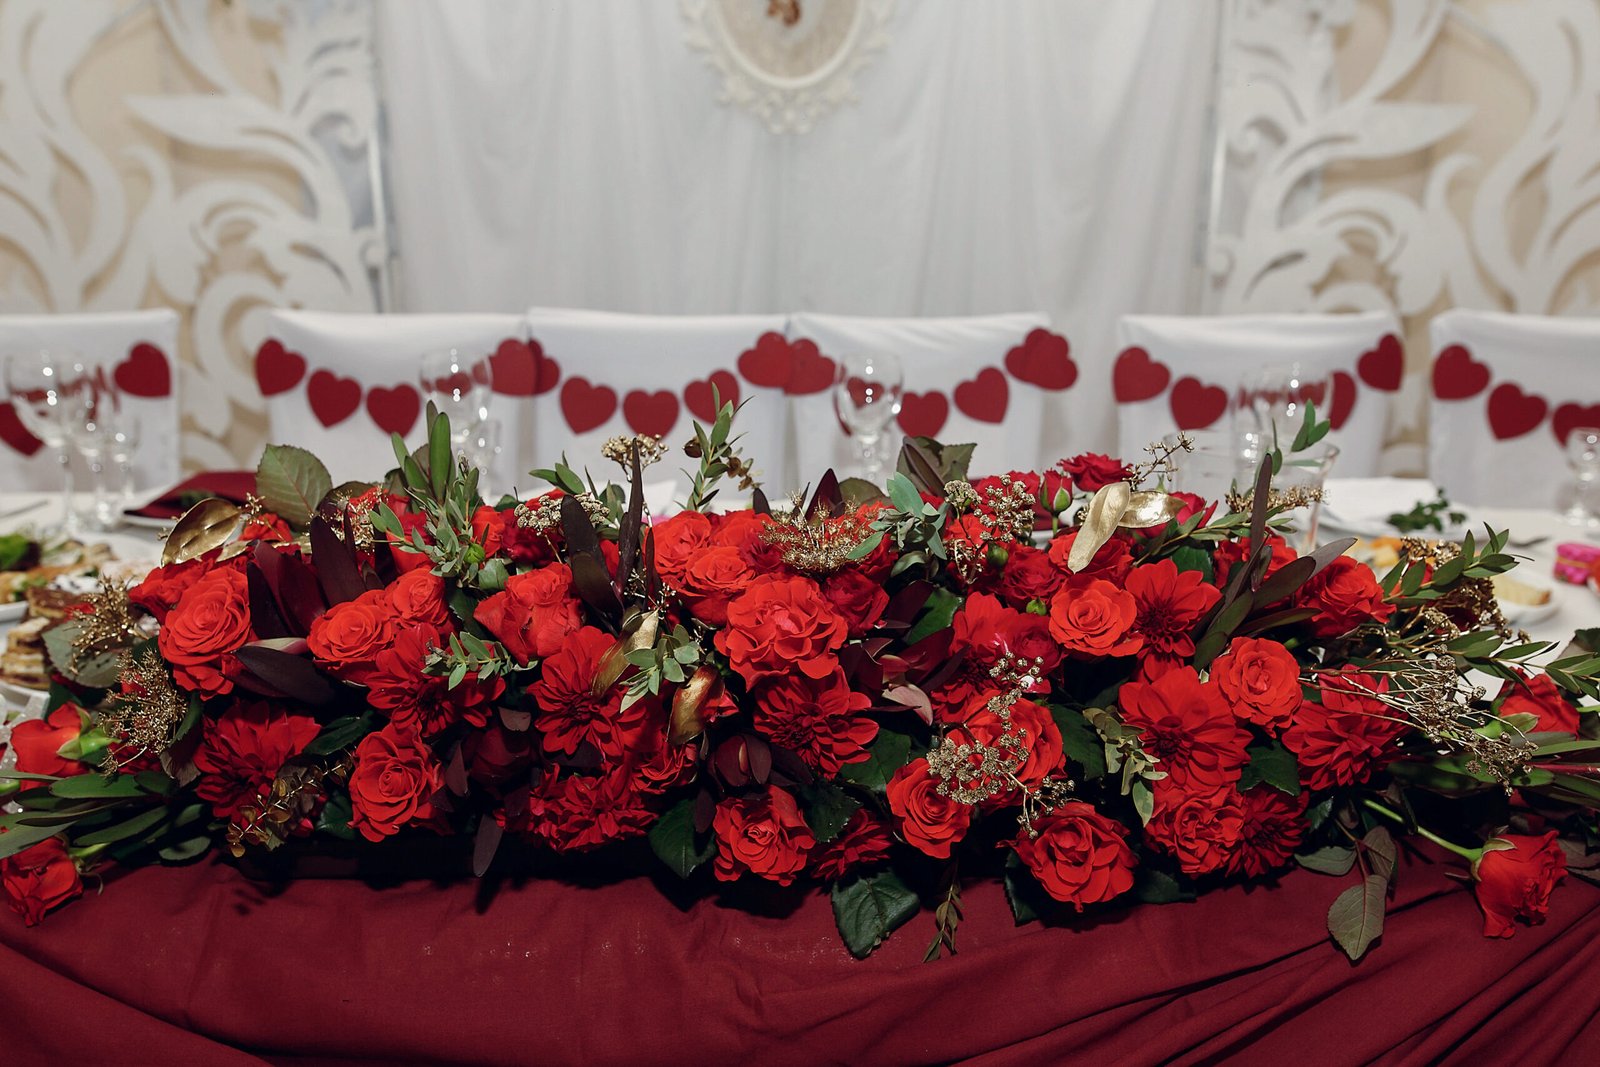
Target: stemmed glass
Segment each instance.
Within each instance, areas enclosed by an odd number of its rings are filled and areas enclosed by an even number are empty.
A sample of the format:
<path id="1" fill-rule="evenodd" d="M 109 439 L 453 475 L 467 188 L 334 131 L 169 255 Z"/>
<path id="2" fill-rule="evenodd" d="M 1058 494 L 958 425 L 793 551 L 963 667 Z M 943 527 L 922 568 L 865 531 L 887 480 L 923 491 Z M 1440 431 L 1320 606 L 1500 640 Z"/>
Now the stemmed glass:
<path id="1" fill-rule="evenodd" d="M 87 525 L 101 531 L 113 529 L 118 523 L 127 488 L 125 481 L 114 498 L 107 495 L 105 474 L 109 462 L 124 468 L 131 460 L 132 446 L 137 436 L 133 421 L 124 408 L 122 395 L 104 366 L 79 365 L 73 367 L 73 381 L 68 390 L 68 436 L 88 467 L 91 477 L 92 502 Z"/>
<path id="2" fill-rule="evenodd" d="M 882 454 L 878 447 L 886 429 L 900 410 L 903 391 L 903 372 L 899 359 L 891 353 L 849 353 L 838 360 L 833 396 L 836 413 L 842 428 L 857 443 L 865 478 L 876 485 L 879 481 L 884 467 Z"/>
<path id="3" fill-rule="evenodd" d="M 424 398 L 434 403 L 438 410 L 449 416 L 454 450 L 460 453 L 488 415 L 490 371 L 487 357 L 452 348 L 425 354 L 421 359 L 420 378 Z"/>
<path id="4" fill-rule="evenodd" d="M 1279 448 L 1287 449 L 1302 425 L 1308 403 L 1326 411 L 1325 403 L 1330 391 L 1329 377 L 1324 373 L 1296 363 L 1265 367 L 1243 379 L 1235 396 L 1234 423 L 1236 435 L 1257 445 L 1257 454 L 1272 447 L 1275 440 Z"/>
<path id="5" fill-rule="evenodd" d="M 1593 507 L 1595 493 L 1600 487 L 1600 445 L 1600 427 L 1574 427 L 1568 433 L 1565 445 L 1566 460 L 1573 476 L 1566 492 L 1568 500 L 1562 516 L 1572 525 L 1590 527 L 1600 525 L 1600 519 Z"/>
<path id="6" fill-rule="evenodd" d="M 77 532 L 78 526 L 73 494 L 74 486 L 69 433 L 73 415 L 75 383 L 70 380 L 79 361 L 70 353 L 37 350 L 9 356 L 5 362 L 5 383 L 7 395 L 23 427 L 46 446 L 54 450 L 61 468 L 61 519 L 55 531 L 68 536 Z"/>

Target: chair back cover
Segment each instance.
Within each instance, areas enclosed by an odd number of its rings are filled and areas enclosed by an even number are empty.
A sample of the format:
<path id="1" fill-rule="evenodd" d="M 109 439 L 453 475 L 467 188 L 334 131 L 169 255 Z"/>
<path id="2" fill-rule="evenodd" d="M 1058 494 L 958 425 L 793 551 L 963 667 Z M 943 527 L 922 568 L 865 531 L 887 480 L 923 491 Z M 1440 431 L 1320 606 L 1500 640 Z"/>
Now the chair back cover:
<path id="1" fill-rule="evenodd" d="M 692 420 L 709 426 L 717 414 L 712 392 L 722 401 L 745 402 L 733 424 L 743 456 L 753 462 L 765 492 L 774 499 L 789 489 L 790 461 L 785 443 L 788 420 L 784 391 L 791 372 L 784 315 L 665 316 L 572 309 L 533 308 L 526 315 L 527 336 L 548 377 L 542 380 L 533 407 L 533 466 L 550 468 L 564 453 L 570 466 L 581 475 L 587 469 L 597 484 L 622 479 L 622 469 L 601 455 L 602 444 L 613 436 L 643 434 L 661 437 L 669 448 L 666 458 L 645 472 L 646 481 L 676 480 L 681 501 L 696 462 L 685 455 L 681 446 L 692 437 Z M 730 484 L 718 498 L 731 504 L 748 497 Z"/>
<path id="2" fill-rule="evenodd" d="M 179 424 L 177 354 L 179 316 L 169 309 L 118 313 L 0 315 L 0 358 L 39 350 L 70 351 L 89 364 L 99 364 L 117 385 L 127 411 L 137 424 L 140 438 L 131 465 L 135 489 L 154 489 L 174 485 L 179 475 Z M 0 489 L 6 491 L 55 489 L 61 482 L 56 453 L 26 430 L 0 386 Z"/>
<path id="3" fill-rule="evenodd" d="M 1143 458 L 1145 446 L 1177 430 L 1230 429 L 1235 395 L 1252 374 L 1269 367 L 1297 364 L 1319 370 L 1330 378 L 1331 393 L 1322 409 L 1334 426 L 1328 439 L 1341 449 L 1333 473 L 1340 478 L 1378 475 L 1388 420 L 1388 396 L 1398 392 L 1404 375 L 1404 354 L 1398 320 L 1386 311 L 1355 314 L 1279 314 L 1235 316 L 1123 316 L 1118 323 L 1119 354 L 1113 368 L 1113 393 L 1117 401 L 1119 453 L 1130 462 Z"/>
<path id="4" fill-rule="evenodd" d="M 489 359 L 491 382 L 488 417 L 500 424 L 500 453 L 485 482 L 490 497 L 527 481 L 526 445 L 527 401 L 539 387 L 541 375 L 519 314 L 379 314 L 276 310 L 268 314 L 267 337 L 256 355 L 256 377 L 268 404 L 269 442 L 306 447 L 326 463 L 335 483 L 355 479 L 370 480 L 395 465 L 390 434 L 397 431 L 413 447 L 423 438 L 426 398 L 420 389 L 422 356 L 452 348 Z"/>
<path id="5" fill-rule="evenodd" d="M 1455 502 L 1551 509 L 1570 476 L 1564 459 L 1567 433 L 1577 426 L 1600 427 L 1600 319 L 1538 316 L 1451 309 L 1433 319 L 1430 328 L 1433 351 L 1430 456 L 1430 475 Z"/>
<path id="6" fill-rule="evenodd" d="M 1052 356 L 1067 361 L 1066 342 L 1049 330 L 1049 318 L 1036 312 L 966 317 L 878 318 L 799 313 L 790 316 L 789 339 L 807 361 L 823 361 L 793 394 L 796 447 L 801 481 L 813 485 L 826 469 L 833 468 L 840 478 L 860 475 L 859 452 L 840 427 L 834 406 L 832 381 L 835 359 L 850 353 L 893 353 L 904 369 L 904 394 L 900 413 L 885 443 L 885 471 L 892 471 L 902 435 L 933 437 L 943 443 L 975 443 L 972 476 L 1036 469 L 1043 449 L 1044 365 Z M 1066 361 L 1074 379 L 1077 369 Z"/>

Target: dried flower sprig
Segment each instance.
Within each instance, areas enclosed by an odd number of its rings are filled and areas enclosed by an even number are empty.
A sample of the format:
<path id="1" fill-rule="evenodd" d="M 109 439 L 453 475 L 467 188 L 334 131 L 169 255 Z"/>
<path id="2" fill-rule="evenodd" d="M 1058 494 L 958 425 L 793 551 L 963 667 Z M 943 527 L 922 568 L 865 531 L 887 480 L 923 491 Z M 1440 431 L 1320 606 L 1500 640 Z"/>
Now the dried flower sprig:
<path id="1" fill-rule="evenodd" d="M 825 575 L 838 571 L 859 557 L 858 550 L 875 536 L 873 520 L 856 511 L 837 516 L 799 511 L 780 521 L 774 521 L 766 526 L 761 535 L 763 540 L 779 549 L 784 563 L 802 572 L 813 575 Z"/>
<path id="2" fill-rule="evenodd" d="M 631 474 L 633 449 L 637 447 L 641 471 L 664 458 L 669 449 L 660 436 L 646 434 L 638 434 L 633 436 L 619 435 L 608 438 L 601 446 L 601 456 L 621 466 L 626 474 Z"/>
<path id="3" fill-rule="evenodd" d="M 354 756 L 348 754 L 330 766 L 315 764 L 292 765 L 281 770 L 265 796 L 257 796 L 256 802 L 241 806 L 235 820 L 228 825 L 225 840 L 230 853 L 239 858 L 252 846 L 273 850 L 286 843 L 291 832 L 291 823 L 296 819 L 308 817 L 325 794 L 328 783 L 346 780 L 354 767 Z"/>
<path id="4" fill-rule="evenodd" d="M 152 650 L 142 655 L 128 652 L 121 660 L 120 679 L 123 693 L 100 709 L 100 728 L 117 743 L 107 749 L 102 768 L 109 776 L 146 753 L 161 754 L 175 743 L 190 710 L 189 699 L 176 689 L 165 665 Z"/>

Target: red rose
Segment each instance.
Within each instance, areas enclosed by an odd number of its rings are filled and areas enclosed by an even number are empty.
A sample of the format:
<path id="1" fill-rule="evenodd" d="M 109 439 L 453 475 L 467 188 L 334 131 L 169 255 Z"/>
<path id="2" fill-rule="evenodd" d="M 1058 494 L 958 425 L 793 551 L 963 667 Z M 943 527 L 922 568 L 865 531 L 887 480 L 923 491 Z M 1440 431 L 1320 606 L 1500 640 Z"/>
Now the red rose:
<path id="1" fill-rule="evenodd" d="M 497 721 L 487 723 L 485 728 L 469 732 L 462 740 L 462 752 L 468 774 L 474 782 L 493 788 L 501 787 L 518 775 L 525 777 L 533 758 L 531 734 L 527 731 L 510 731 Z"/>
<path id="2" fill-rule="evenodd" d="M 614 773 L 598 777 L 567 774 L 553 768 L 536 787 L 527 794 L 525 813 L 518 813 L 521 828 L 558 851 L 584 851 L 618 840 L 642 835 L 657 817 L 630 786 L 625 775 Z"/>
<path id="3" fill-rule="evenodd" d="M 396 833 L 405 824 L 432 818 L 434 811 L 432 800 L 443 786 L 443 770 L 432 752 L 416 737 L 387 726 L 383 730 L 367 735 L 355 748 L 355 767 L 348 782 L 353 814 L 349 825 L 369 841 L 377 842 Z"/>
<path id="4" fill-rule="evenodd" d="M 514 509 L 499 513 L 499 533 L 501 550 L 517 564 L 543 564 L 555 560 L 555 546 L 565 543 L 560 526 L 546 527 L 523 526 Z M 560 490 L 552 490 L 526 501 L 526 509 L 538 513 L 548 501 L 558 501 L 565 494 Z M 495 535 L 486 526 L 484 536 L 491 540 Z"/>
<path id="5" fill-rule="evenodd" d="M 419 569 L 405 573 L 387 587 L 386 596 L 397 626 L 424 624 L 442 629 L 450 625 L 451 615 L 445 601 L 446 589 L 444 580 L 428 570 Z"/>
<path id="6" fill-rule="evenodd" d="M 961 840 L 969 829 L 973 813 L 973 807 L 938 793 L 939 780 L 933 776 L 927 760 L 920 757 L 899 769 L 888 783 L 886 793 L 890 808 L 898 820 L 900 833 L 908 843 L 930 857 L 949 859 L 953 845 Z"/>
<path id="7" fill-rule="evenodd" d="M 129 589 L 128 594 L 131 603 L 152 615 L 158 623 L 164 623 L 167 615 L 189 588 L 218 566 L 215 559 L 216 553 L 209 553 L 196 560 L 160 566 L 150 571 L 141 582 Z M 236 569 L 230 564 L 222 564 L 230 569 Z"/>
<path id="8" fill-rule="evenodd" d="M 655 566 L 662 579 L 673 588 L 682 590 L 685 576 L 692 560 L 711 543 L 712 535 L 711 521 L 705 514 L 693 511 L 684 511 L 652 526 Z"/>
<path id="9" fill-rule="evenodd" d="M 835 654 L 847 638 L 847 625 L 823 596 L 815 581 L 802 577 L 769 577 L 758 580 L 729 604 L 727 628 L 717 631 L 713 640 L 718 651 L 727 656 L 733 669 L 752 687 L 762 678 L 786 674 L 796 669 L 810 678 L 823 678 L 832 673 L 838 663 Z"/>
<path id="10" fill-rule="evenodd" d="M 481 505 L 474 512 L 471 519 L 474 543 L 482 548 L 486 557 L 491 558 L 500 554 L 503 547 L 505 526 L 504 515 L 496 509 L 487 505 Z"/>
<path id="11" fill-rule="evenodd" d="M 1237 717 L 1275 732 L 1289 725 L 1302 700 L 1299 663 L 1283 645 L 1271 640 L 1245 637 L 1232 639 L 1226 653 L 1216 659 L 1211 667 L 1211 677 L 1218 685 Z"/>
<path id="12" fill-rule="evenodd" d="M 312 622 L 307 639 L 309 649 L 318 662 L 331 668 L 338 676 L 364 684 L 372 674 L 377 654 L 392 644 L 396 633 L 396 621 L 387 590 L 366 591 L 355 599 L 335 605 Z"/>
<path id="13" fill-rule="evenodd" d="M 864 714 L 872 702 L 868 696 L 851 690 L 841 670 L 836 669 L 823 680 L 799 675 L 787 675 L 762 686 L 756 693 L 755 728 L 777 744 L 796 753 L 813 770 L 826 777 L 834 777 L 843 765 L 867 759 L 867 747 L 878 734 L 878 722 Z"/>
<path id="14" fill-rule="evenodd" d="M 79 738 L 83 723 L 83 712 L 74 704 L 64 704 L 48 714 L 47 719 L 28 719 L 17 724 L 12 730 L 11 745 L 15 753 L 16 770 L 23 773 L 70 777 L 88 770 L 80 761 L 66 759 L 58 755 L 60 747 Z"/>
<path id="15" fill-rule="evenodd" d="M 1133 568 L 1126 580 L 1124 588 L 1132 594 L 1137 606 L 1135 629 L 1144 639 L 1144 657 L 1157 657 L 1170 663 L 1191 657 L 1195 650 L 1193 634 L 1200 621 L 1220 599 L 1219 589 L 1204 583 L 1204 576 L 1198 571 L 1180 571 L 1171 559 L 1162 560 Z"/>
<path id="16" fill-rule="evenodd" d="M 857 569 L 846 569 L 829 576 L 822 584 L 822 592 L 839 616 L 845 620 L 850 638 L 859 638 L 878 623 L 891 600 L 882 585 Z"/>
<path id="17" fill-rule="evenodd" d="M 1498 711 L 1502 718 L 1517 714 L 1533 715 L 1536 721 L 1534 730 L 1577 734 L 1580 728 L 1579 714 L 1576 708 L 1546 674 L 1519 672 L 1520 681 L 1507 681 L 1501 690 L 1505 694 Z"/>
<path id="18" fill-rule="evenodd" d="M 1014 772 L 1014 777 L 1026 786 L 1037 787 L 1049 776 L 1062 768 L 1065 760 L 1062 736 L 1053 718 L 1045 708 L 1029 700 L 1020 699 L 1010 707 L 1012 729 L 1026 747 L 1026 756 Z M 988 706 L 989 700 L 998 694 L 992 683 L 976 692 L 964 707 L 958 710 L 954 721 L 959 724 L 950 732 L 959 744 L 978 744 L 996 748 L 1006 725 Z M 1006 782 L 1004 792 L 997 794 L 997 801 L 1013 796 L 1012 783 Z M 982 756 L 974 756 L 972 763 L 976 769 Z"/>
<path id="19" fill-rule="evenodd" d="M 726 625 L 728 603 L 754 579 L 755 575 L 736 548 L 731 546 L 712 546 L 699 551 L 688 563 L 678 586 L 694 616 L 714 626 Z"/>
<path id="20" fill-rule="evenodd" d="M 475 618 L 503 643 L 508 651 L 521 663 L 552 655 L 569 635 L 581 626 L 580 604 L 573 594 L 571 569 L 565 564 L 550 564 L 539 569 L 510 577 L 503 590 L 488 597 L 476 607 Z"/>
<path id="21" fill-rule="evenodd" d="M 240 808 L 267 794 L 283 765 L 299 753 L 321 732 L 317 721 L 309 715 L 291 712 L 259 702 L 236 704 L 213 723 L 208 723 L 193 762 L 201 773 L 196 788 L 197 796 L 210 803 L 219 818 L 232 818 Z"/>
<path id="22" fill-rule="evenodd" d="M 1171 492 L 1171 496 L 1182 504 L 1173 521 L 1181 525 L 1196 516 L 1200 516 L 1196 529 L 1202 528 L 1209 523 L 1217 505 L 1213 502 L 1209 502 L 1197 494 L 1185 492 Z"/>
<path id="23" fill-rule="evenodd" d="M 1380 676 L 1376 678 L 1348 668 L 1319 676 L 1322 702 L 1304 701 L 1281 739 L 1298 760 L 1302 782 L 1314 790 L 1365 782 L 1375 769 L 1395 757 L 1393 743 L 1407 728 L 1404 723 L 1394 721 L 1388 708 L 1376 698 L 1365 694 L 1387 692 L 1388 678 Z"/>
<path id="24" fill-rule="evenodd" d="M 1244 828 L 1245 811 L 1242 796 L 1230 786 L 1207 792 L 1191 792 L 1168 779 L 1154 782 L 1155 806 L 1153 814 L 1145 829 L 1147 840 L 1157 848 L 1176 858 L 1182 871 L 1191 875 L 1206 874 L 1225 866 L 1240 843 Z"/>
<path id="25" fill-rule="evenodd" d="M 431 543 L 432 539 L 427 530 L 427 519 L 424 514 L 409 509 L 407 498 L 397 495 L 389 495 L 386 501 L 398 520 L 400 530 L 398 534 L 386 534 L 385 538 L 392 551 L 392 557 L 397 569 L 403 572 L 419 568 L 431 568 L 431 561 L 427 555 L 412 548 L 410 544 L 412 532 L 419 532 L 424 543 Z"/>
<path id="26" fill-rule="evenodd" d="M 1024 611 L 1033 601 L 1048 603 L 1066 581 L 1065 575 L 1052 562 L 1047 552 L 1029 545 L 1019 544 L 1010 547 L 1005 565 L 994 587 L 1010 606 Z"/>
<path id="27" fill-rule="evenodd" d="M 1222 587 L 1227 584 L 1233 567 L 1247 561 L 1252 551 L 1251 538 L 1243 537 L 1236 540 L 1225 540 L 1217 543 L 1213 557 L 1215 586 Z M 1269 554 L 1265 577 L 1269 577 L 1298 557 L 1296 553 L 1281 535 L 1270 533 L 1265 537 Z"/>
<path id="28" fill-rule="evenodd" d="M 782 562 L 782 550 L 776 545 L 767 541 L 764 534 L 773 524 L 772 516 L 748 511 L 738 511 L 716 517 L 714 543 L 736 547 L 749 567 L 760 574 L 790 573 L 790 569 Z"/>
<path id="29" fill-rule="evenodd" d="M 794 798 L 784 790 L 768 785 L 764 793 L 725 799 L 718 804 L 712 823 L 718 846 L 713 872 L 718 880 L 731 881 L 748 872 L 781 885 L 790 885 L 805 865 L 809 854 L 816 844 L 815 836 L 802 817 Z"/>
<path id="30" fill-rule="evenodd" d="M 1308 796 L 1305 792 L 1292 797 L 1273 787 L 1261 783 L 1242 794 L 1243 817 L 1237 848 L 1226 858 L 1226 873 L 1254 878 L 1286 866 L 1300 844 L 1306 827 L 1304 817 Z"/>
<path id="31" fill-rule="evenodd" d="M 633 705 L 641 712 L 638 718 L 629 718 L 625 724 L 626 764 L 632 787 L 641 794 L 658 795 L 692 780 L 697 772 L 698 747 L 694 744 L 674 745 L 669 741 L 667 704 L 659 698 L 647 697 Z M 712 702 L 708 700 L 700 709 L 703 716 Z M 719 697 L 725 700 L 725 693 L 718 693 Z"/>
<path id="32" fill-rule="evenodd" d="M 176 684 L 209 697 L 231 692 L 239 665 L 233 653 L 253 639 L 246 577 L 240 569 L 213 569 L 186 591 L 164 621 L 158 636 L 159 652 L 172 668 Z"/>
<path id="33" fill-rule="evenodd" d="M 1121 530 L 1099 547 L 1085 569 L 1075 574 L 1069 570 L 1070 555 L 1079 531 L 1071 530 L 1052 540 L 1047 551 L 1047 556 L 1052 565 L 1065 576 L 1064 581 L 1070 586 L 1082 587 L 1097 579 L 1103 579 L 1121 586 L 1132 568 L 1131 539 Z"/>
<path id="34" fill-rule="evenodd" d="M 1122 685 L 1118 699 L 1124 724 L 1140 729 L 1144 753 L 1160 759 L 1157 769 L 1168 773 L 1167 782 L 1195 792 L 1209 792 L 1235 783 L 1248 758 L 1246 750 L 1250 737 L 1230 711 L 1222 695 L 1213 683 L 1202 683 L 1193 667 L 1180 667 L 1149 683 L 1131 681 Z"/>
<path id="35" fill-rule="evenodd" d="M 0 861 L 0 885 L 12 910 L 21 916 L 27 926 L 36 925 L 51 910 L 81 895 L 82 885 L 78 870 L 60 837 L 49 837 Z"/>
<path id="36" fill-rule="evenodd" d="M 1566 877 L 1567 861 L 1557 842 L 1557 831 L 1548 831 L 1542 836 L 1506 835 L 1490 840 L 1489 847 L 1505 843 L 1509 848 L 1487 847 L 1473 866 L 1474 887 L 1478 901 L 1484 913 L 1484 937 L 1511 937 L 1515 931 L 1513 920 L 1520 919 L 1531 925 L 1542 924 L 1547 914 L 1550 893 Z"/>
<path id="37" fill-rule="evenodd" d="M 1314 635 L 1323 639 L 1341 636 L 1365 622 L 1387 622 L 1396 610 L 1394 605 L 1385 602 L 1383 593 L 1372 570 L 1348 556 L 1339 556 L 1303 587 L 1299 596 L 1303 606 L 1314 609 L 1319 613 L 1307 623 Z"/>
<path id="38" fill-rule="evenodd" d="M 1049 621 L 1041 616 L 1019 612 L 1004 606 L 994 597 L 983 593 L 972 593 L 953 617 L 951 652 L 967 651 L 970 678 L 980 689 L 991 686 L 988 672 L 1003 654 L 1036 665 L 1036 683 L 1029 688 L 1029 692 L 1049 692 L 1049 677 L 1059 665 L 1062 657 L 1061 649 L 1051 634 Z"/>
<path id="39" fill-rule="evenodd" d="M 893 842 L 888 829 L 880 818 L 863 807 L 857 810 L 837 836 L 831 841 L 818 846 L 812 857 L 812 873 L 824 882 L 835 881 L 854 871 L 873 865 L 887 858 Z"/>
<path id="40" fill-rule="evenodd" d="M 249 519 L 243 527 L 239 536 L 240 541 L 258 541 L 270 543 L 291 542 L 294 538 L 293 531 L 287 522 L 277 515 L 270 512 L 262 512 Z"/>
<path id="41" fill-rule="evenodd" d="M 1093 493 L 1107 485 L 1130 479 L 1133 471 L 1122 461 L 1102 454 L 1086 453 L 1061 461 L 1058 465 L 1062 471 L 1069 475 L 1078 488 L 1087 493 Z"/>
<path id="42" fill-rule="evenodd" d="M 1081 588 L 1065 587 L 1051 601 L 1050 630 L 1053 637 L 1069 652 L 1092 658 L 1132 655 L 1143 647 L 1144 637 L 1132 629 L 1137 617 L 1137 603 L 1130 593 L 1108 581 L 1096 579 Z"/>
<path id="43" fill-rule="evenodd" d="M 1123 825 L 1100 814 L 1090 804 L 1077 800 L 1061 804 L 1033 824 L 1036 835 L 1022 834 L 1011 844 L 1016 853 L 1051 897 L 1082 910 L 1084 904 L 1103 902 L 1130 890 L 1136 861 L 1125 839 L 1128 831 Z"/>
<path id="44" fill-rule="evenodd" d="M 602 655 L 616 642 L 614 638 L 595 627 L 584 627 L 571 634 L 561 646 L 543 662 L 539 679 L 529 690 L 543 712 L 534 718 L 534 725 L 543 735 L 543 750 L 552 753 L 574 754 L 585 741 L 609 757 L 620 757 L 626 747 L 626 731 L 645 711 L 639 702 L 621 712 L 622 690 L 617 685 L 597 697 L 592 691 Z"/>

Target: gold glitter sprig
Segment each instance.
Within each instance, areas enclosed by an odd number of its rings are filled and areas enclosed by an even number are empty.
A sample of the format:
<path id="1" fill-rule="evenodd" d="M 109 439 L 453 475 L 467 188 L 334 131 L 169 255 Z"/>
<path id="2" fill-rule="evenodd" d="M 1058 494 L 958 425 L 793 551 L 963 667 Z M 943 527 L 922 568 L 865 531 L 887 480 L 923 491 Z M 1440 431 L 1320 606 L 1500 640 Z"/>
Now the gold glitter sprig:
<path id="1" fill-rule="evenodd" d="M 133 618 L 126 580 L 102 578 L 98 589 L 84 601 L 88 610 L 75 613 L 73 617 L 78 626 L 78 633 L 73 642 L 70 667 L 75 670 L 97 657 L 126 648 L 139 639 L 141 634 Z"/>
<path id="2" fill-rule="evenodd" d="M 332 766 L 298 765 L 286 767 L 279 772 L 266 796 L 257 796 L 256 802 L 241 806 L 237 818 L 227 827 L 226 842 L 232 856 L 241 857 L 250 845 L 272 850 L 287 842 L 293 820 L 310 815 L 329 781 L 344 781 L 354 767 L 354 756 L 348 754 Z"/>
<path id="3" fill-rule="evenodd" d="M 118 742 L 107 753 L 102 769 L 110 776 L 145 753 L 162 754 L 176 741 L 175 735 L 188 713 L 188 699 L 177 690 L 160 658 L 151 652 L 141 657 L 130 653 L 123 657 L 120 678 L 124 693 L 101 708 L 101 726 L 105 733 Z"/>
<path id="4" fill-rule="evenodd" d="M 852 561 L 854 552 L 876 534 L 871 520 L 858 511 L 831 518 L 820 513 L 808 515 L 800 508 L 787 517 L 768 524 L 761 534 L 765 541 L 779 548 L 784 563 L 800 571 L 810 574 L 827 574 L 839 570 Z"/>

